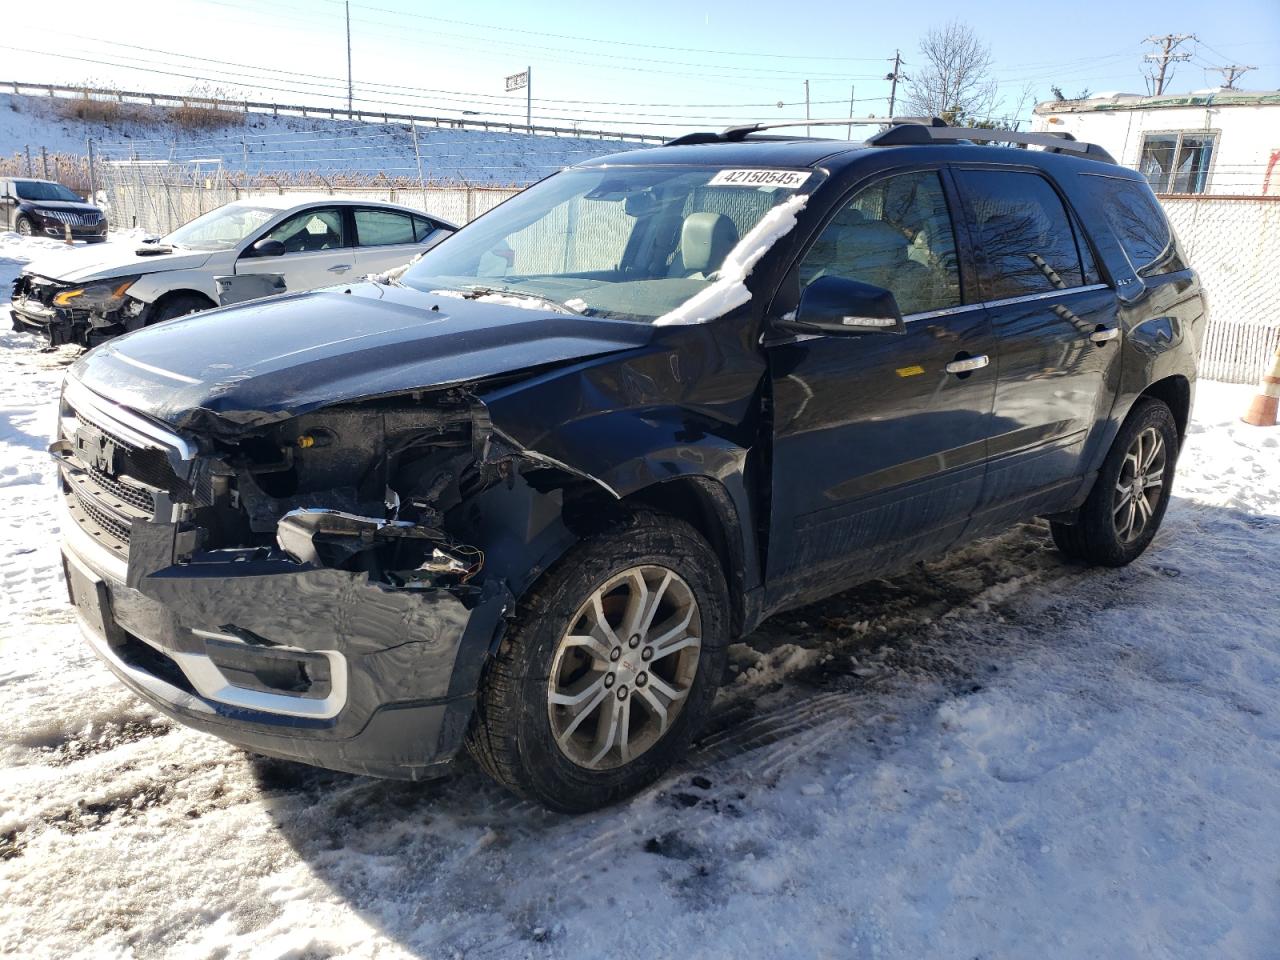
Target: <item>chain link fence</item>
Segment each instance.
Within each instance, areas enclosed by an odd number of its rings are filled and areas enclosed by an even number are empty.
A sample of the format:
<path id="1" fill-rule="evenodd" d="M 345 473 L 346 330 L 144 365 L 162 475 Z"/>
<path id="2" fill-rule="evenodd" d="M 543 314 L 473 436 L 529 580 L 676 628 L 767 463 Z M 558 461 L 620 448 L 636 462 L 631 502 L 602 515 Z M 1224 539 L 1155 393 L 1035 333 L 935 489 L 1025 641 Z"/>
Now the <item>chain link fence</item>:
<path id="1" fill-rule="evenodd" d="M 1204 195 L 1193 197 L 1161 197 L 1162 203 L 1192 265 L 1199 274 L 1208 302 L 1208 323 L 1200 361 L 1200 374 L 1204 378 L 1235 383 L 1257 383 L 1280 345 L 1280 275 L 1274 267 L 1280 251 L 1280 197 L 1237 197 Z"/>

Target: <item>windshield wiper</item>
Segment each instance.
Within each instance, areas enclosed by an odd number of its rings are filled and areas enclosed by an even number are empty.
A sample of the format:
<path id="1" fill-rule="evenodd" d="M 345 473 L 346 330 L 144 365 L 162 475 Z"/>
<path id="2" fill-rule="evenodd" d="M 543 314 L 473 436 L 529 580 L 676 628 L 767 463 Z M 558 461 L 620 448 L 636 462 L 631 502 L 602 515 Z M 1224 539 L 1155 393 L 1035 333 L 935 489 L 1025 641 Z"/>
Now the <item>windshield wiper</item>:
<path id="1" fill-rule="evenodd" d="M 557 311 L 579 316 L 586 316 L 583 312 L 553 298 L 531 292 L 492 287 L 475 286 L 467 288 L 467 292 L 463 295 L 465 299 L 478 299 L 485 296 L 494 295 L 506 295 L 538 301 Z"/>

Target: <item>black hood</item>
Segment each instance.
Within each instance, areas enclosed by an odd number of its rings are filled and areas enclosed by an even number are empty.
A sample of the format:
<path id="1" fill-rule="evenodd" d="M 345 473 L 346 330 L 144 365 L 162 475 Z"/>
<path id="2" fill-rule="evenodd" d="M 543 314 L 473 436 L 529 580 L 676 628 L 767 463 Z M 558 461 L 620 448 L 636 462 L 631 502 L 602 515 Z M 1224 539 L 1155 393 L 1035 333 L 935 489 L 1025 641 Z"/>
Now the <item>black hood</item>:
<path id="1" fill-rule="evenodd" d="M 646 344 L 654 330 L 646 324 L 575 316 L 545 310 L 443 297 L 406 288 L 363 283 L 271 299 L 184 317 L 117 338 L 85 354 L 69 372 L 98 395 L 177 427 L 225 434 L 263 425 L 337 403 L 445 386 L 618 351 Z"/>

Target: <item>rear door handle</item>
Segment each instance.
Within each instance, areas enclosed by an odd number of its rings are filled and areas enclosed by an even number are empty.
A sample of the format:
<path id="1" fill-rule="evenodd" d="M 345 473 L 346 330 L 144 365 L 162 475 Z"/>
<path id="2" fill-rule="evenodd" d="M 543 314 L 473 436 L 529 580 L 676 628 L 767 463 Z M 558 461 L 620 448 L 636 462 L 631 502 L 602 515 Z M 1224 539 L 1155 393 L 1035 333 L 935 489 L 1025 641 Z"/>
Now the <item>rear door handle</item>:
<path id="1" fill-rule="evenodd" d="M 341 273 L 351 269 L 351 264 L 340 264 L 332 266 L 327 270 L 330 272 Z"/>
<path id="2" fill-rule="evenodd" d="M 948 373 L 960 375 L 964 375 L 983 368 L 989 365 L 990 361 L 988 355 L 980 355 L 976 356 L 959 356 L 954 360 L 946 364 L 945 369 Z"/>
<path id="3" fill-rule="evenodd" d="M 1112 327 L 1108 328 L 1100 325 L 1094 332 L 1090 334 L 1090 338 L 1093 343 L 1100 346 L 1115 339 L 1119 336 L 1120 332 L 1119 327 Z"/>

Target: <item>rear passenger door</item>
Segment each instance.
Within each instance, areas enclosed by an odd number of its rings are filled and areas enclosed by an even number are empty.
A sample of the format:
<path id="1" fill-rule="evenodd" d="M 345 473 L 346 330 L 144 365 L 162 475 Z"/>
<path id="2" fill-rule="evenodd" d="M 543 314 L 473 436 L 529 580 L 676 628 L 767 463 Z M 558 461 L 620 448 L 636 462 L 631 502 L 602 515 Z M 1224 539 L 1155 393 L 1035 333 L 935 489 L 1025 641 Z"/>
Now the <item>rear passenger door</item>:
<path id="1" fill-rule="evenodd" d="M 412 215 L 407 212 L 374 208 L 356 208 L 353 212 L 356 237 L 356 260 L 359 275 L 384 272 L 406 264 L 416 255 L 429 248 L 431 244 L 427 242 L 437 231 L 433 222 L 426 218 Z"/>
<path id="2" fill-rule="evenodd" d="M 772 387 L 772 486 L 768 574 L 773 603 L 790 603 L 951 546 L 966 527 L 981 491 L 995 382 L 994 343 L 984 308 L 962 296 L 961 261 L 944 178 L 936 168 L 881 176 L 842 201 L 782 286 L 771 310 L 786 313 L 805 285 L 828 274 L 869 283 L 892 291 L 906 320 L 903 334 L 773 336 L 766 339 Z"/>
<path id="3" fill-rule="evenodd" d="M 998 368 L 989 464 L 978 508 L 976 528 L 999 527 L 1011 520 L 1064 508 L 1077 488 L 1093 445 L 1102 436 L 1099 427 L 1108 417 L 1119 386 L 1121 346 L 1117 294 L 1101 279 L 1095 256 L 1079 224 L 1053 183 L 1038 170 L 994 167 L 966 167 L 953 170 L 960 189 L 965 220 L 974 248 L 978 286 L 998 344 Z"/>

